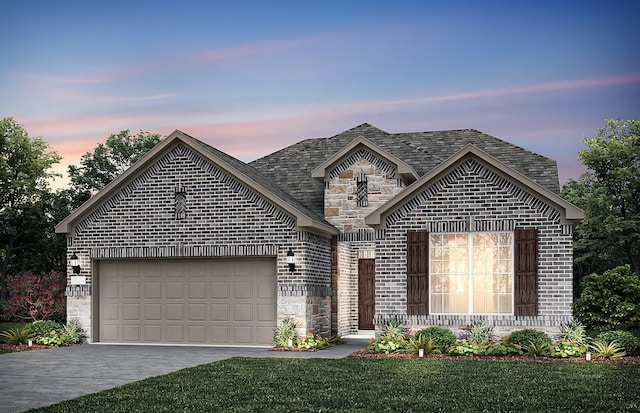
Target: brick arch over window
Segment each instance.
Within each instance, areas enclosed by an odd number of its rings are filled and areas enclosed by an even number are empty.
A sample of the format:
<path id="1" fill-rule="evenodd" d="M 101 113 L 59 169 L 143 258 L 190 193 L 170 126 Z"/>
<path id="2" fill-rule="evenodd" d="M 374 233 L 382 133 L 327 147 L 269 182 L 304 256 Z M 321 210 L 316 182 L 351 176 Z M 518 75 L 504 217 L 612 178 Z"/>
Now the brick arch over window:
<path id="1" fill-rule="evenodd" d="M 538 233 L 537 229 L 514 229 L 514 316 L 538 316 Z M 407 315 L 428 315 L 429 311 L 429 233 L 425 231 L 407 232 Z"/>

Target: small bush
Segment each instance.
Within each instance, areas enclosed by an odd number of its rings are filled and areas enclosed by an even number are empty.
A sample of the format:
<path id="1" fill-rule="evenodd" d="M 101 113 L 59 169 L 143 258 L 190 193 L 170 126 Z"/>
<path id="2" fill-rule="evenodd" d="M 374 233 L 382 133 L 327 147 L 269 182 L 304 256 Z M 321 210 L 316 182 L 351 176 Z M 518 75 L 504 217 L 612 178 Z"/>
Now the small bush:
<path id="1" fill-rule="evenodd" d="M 524 345 L 522 349 L 524 353 L 530 356 L 536 357 L 540 356 L 544 357 L 550 355 L 550 345 L 545 343 L 535 343 L 530 341 L 529 343 Z"/>
<path id="2" fill-rule="evenodd" d="M 423 350 L 424 354 L 439 354 L 441 353 L 432 337 L 428 341 L 424 335 L 419 337 L 412 337 L 409 341 L 407 348 L 409 352 L 414 354 L 419 352 L 419 350 Z"/>
<path id="3" fill-rule="evenodd" d="M 561 334 L 561 338 L 569 342 L 577 344 L 578 346 L 582 346 L 586 344 L 587 337 L 586 332 L 586 327 L 582 323 L 577 320 L 572 320 L 571 322 L 564 324 L 560 325 Z"/>
<path id="4" fill-rule="evenodd" d="M 587 348 L 586 344 L 580 345 L 574 341 L 569 341 L 564 338 L 562 340 L 550 347 L 550 356 L 556 358 L 564 358 L 581 357 L 586 352 Z"/>
<path id="5" fill-rule="evenodd" d="M 31 323 L 28 327 L 30 331 L 34 337 L 43 336 L 48 334 L 54 330 L 64 330 L 64 325 L 60 323 L 49 320 L 44 321 L 38 321 Z"/>
<path id="6" fill-rule="evenodd" d="M 631 274 L 629 266 L 619 266 L 600 275 L 594 273 L 585 277 L 581 283 L 582 291 L 580 297 L 575 302 L 573 306 L 575 317 L 586 325 L 588 330 L 598 331 L 625 330 L 632 331 L 640 329 L 640 277 Z"/>
<path id="7" fill-rule="evenodd" d="M 545 333 L 541 331 L 533 329 L 525 329 L 513 332 L 508 338 L 508 341 L 513 344 L 518 344 L 522 346 L 533 344 L 537 346 L 544 345 L 550 346 L 552 342 L 551 338 Z"/>
<path id="8" fill-rule="evenodd" d="M 468 339 L 475 343 L 480 343 L 491 340 L 493 337 L 493 328 L 485 324 L 483 320 L 479 320 L 472 325 L 469 331 L 469 335 Z"/>
<path id="9" fill-rule="evenodd" d="M 606 358 L 610 359 L 619 358 L 625 356 L 625 353 L 621 346 L 615 341 L 611 341 L 611 342 L 599 340 L 595 340 L 594 342 L 589 345 L 594 357 L 597 358 Z"/>
<path id="10" fill-rule="evenodd" d="M 640 355 L 640 340 L 635 336 L 629 332 L 625 331 L 617 330 L 599 333 L 596 339 L 602 342 L 610 342 L 614 341 L 625 351 L 626 355 L 633 356 Z"/>
<path id="11" fill-rule="evenodd" d="M 76 321 L 68 321 L 64 328 L 64 331 L 67 336 L 67 344 L 81 344 L 84 340 L 84 335 L 82 330 L 79 326 Z"/>
<path id="12" fill-rule="evenodd" d="M 367 349 L 372 350 L 377 353 L 383 353 L 388 354 L 392 353 L 403 352 L 407 350 L 407 340 L 402 336 L 396 336 L 391 333 L 387 333 L 378 338 L 371 341 Z"/>
<path id="13" fill-rule="evenodd" d="M 386 323 L 383 328 L 382 335 L 390 335 L 394 337 L 402 338 L 406 338 L 407 331 L 403 324 L 396 318 L 398 317 L 394 317 Z"/>
<path id="14" fill-rule="evenodd" d="M 295 347 L 298 337 L 297 330 L 296 330 L 298 326 L 295 320 L 287 316 L 281 323 L 274 331 L 273 341 L 274 347 L 288 347 L 290 339 Z"/>
<path id="15" fill-rule="evenodd" d="M 32 337 L 32 333 L 30 331 L 28 326 L 24 326 L 20 327 L 16 327 L 12 329 L 0 332 L 0 341 L 10 345 L 18 345 L 27 344 Z"/>
<path id="16" fill-rule="evenodd" d="M 8 304 L 3 310 L 8 312 L 5 317 L 15 321 L 20 320 L 30 320 L 34 321 L 45 320 L 64 320 L 66 312 L 66 298 L 65 294 L 66 282 L 66 277 L 63 273 L 52 271 L 48 274 L 43 275 L 31 274 L 21 274 L 7 275 L 6 280 L 7 284 Z"/>
<path id="17" fill-rule="evenodd" d="M 455 335 L 449 330 L 444 328 L 438 327 L 429 327 L 424 329 L 419 330 L 414 334 L 413 338 L 425 337 L 425 340 L 433 339 L 439 351 L 443 353 L 447 352 L 449 348 L 456 344 L 457 339 Z"/>

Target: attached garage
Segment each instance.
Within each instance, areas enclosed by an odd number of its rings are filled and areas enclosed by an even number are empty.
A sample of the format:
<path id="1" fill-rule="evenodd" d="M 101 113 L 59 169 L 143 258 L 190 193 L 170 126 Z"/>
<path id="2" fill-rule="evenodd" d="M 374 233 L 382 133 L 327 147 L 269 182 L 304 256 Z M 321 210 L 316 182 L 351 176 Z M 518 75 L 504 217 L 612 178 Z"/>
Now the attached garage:
<path id="1" fill-rule="evenodd" d="M 277 320 L 276 267 L 276 258 L 215 258 L 207 259 L 188 258 L 184 259 L 124 260 L 97 260 L 97 300 L 94 304 L 94 319 L 99 323 L 94 328 L 94 341 L 109 343 L 256 345 L 270 345 Z"/>

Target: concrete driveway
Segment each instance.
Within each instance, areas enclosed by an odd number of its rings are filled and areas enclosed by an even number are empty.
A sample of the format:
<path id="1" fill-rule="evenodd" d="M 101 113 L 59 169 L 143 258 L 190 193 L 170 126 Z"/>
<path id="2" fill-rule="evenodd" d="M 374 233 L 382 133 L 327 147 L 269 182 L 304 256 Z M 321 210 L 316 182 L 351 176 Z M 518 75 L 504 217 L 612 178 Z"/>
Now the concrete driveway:
<path id="1" fill-rule="evenodd" d="M 364 348 L 368 343 L 367 338 L 346 338 L 346 344 L 315 352 L 282 352 L 270 351 L 266 348 L 248 347 L 223 347 L 112 345 L 96 344 L 11 353 L 0 355 L 0 413 L 12 413 L 52 404 L 150 377 L 165 374 L 185 368 L 238 356 L 247 357 L 318 358 L 343 358 L 355 351 Z"/>

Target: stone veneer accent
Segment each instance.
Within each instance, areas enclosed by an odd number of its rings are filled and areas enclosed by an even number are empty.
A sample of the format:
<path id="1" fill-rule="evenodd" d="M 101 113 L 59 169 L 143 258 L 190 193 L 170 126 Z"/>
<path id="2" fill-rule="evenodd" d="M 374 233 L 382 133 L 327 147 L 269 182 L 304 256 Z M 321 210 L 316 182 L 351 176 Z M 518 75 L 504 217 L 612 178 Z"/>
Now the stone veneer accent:
<path id="1" fill-rule="evenodd" d="M 184 146 L 177 145 L 95 211 L 77 224 L 75 233 L 68 236 L 68 256 L 74 253 L 79 257 L 82 275 L 87 277 L 88 285 L 67 287 L 69 318 L 78 320 L 90 339 L 91 335 L 91 279 L 93 262 L 100 259 L 276 256 L 277 263 L 278 319 L 290 313 L 304 322 L 303 333 L 310 331 L 327 332 L 331 326 L 331 269 L 325 264 L 330 262 L 331 239 L 296 230 L 294 218 L 285 213 L 217 167 Z M 175 219 L 175 187 L 185 188 L 186 214 L 180 220 Z M 296 253 L 296 272 L 290 273 L 286 260 L 286 253 L 290 246 Z M 302 305 L 292 307 L 294 301 Z"/>
<path id="2" fill-rule="evenodd" d="M 388 201 L 405 188 L 403 181 L 395 176 L 395 170 L 384 161 L 374 155 L 369 150 L 361 149 L 332 169 L 329 175 L 330 179 L 325 185 L 324 203 L 326 220 L 336 227 L 343 233 L 355 232 L 361 229 L 372 230 L 365 225 L 364 219 L 367 215 Z M 357 180 L 364 176 L 368 183 L 367 206 L 357 206 Z"/>
<path id="3" fill-rule="evenodd" d="M 387 217 L 386 238 L 376 240 L 376 332 L 380 332 L 385 322 L 395 315 L 405 324 L 415 329 L 427 326 L 443 326 L 459 332 L 478 319 L 483 319 L 500 331 L 506 333 L 515 329 L 534 328 L 556 333 L 560 324 L 571 319 L 572 287 L 572 226 L 561 223 L 559 212 L 474 160 L 468 160 L 427 188 L 410 201 Z M 407 316 L 406 311 L 406 231 L 457 232 L 512 230 L 516 228 L 537 228 L 539 232 L 539 317 L 460 315 Z"/>

